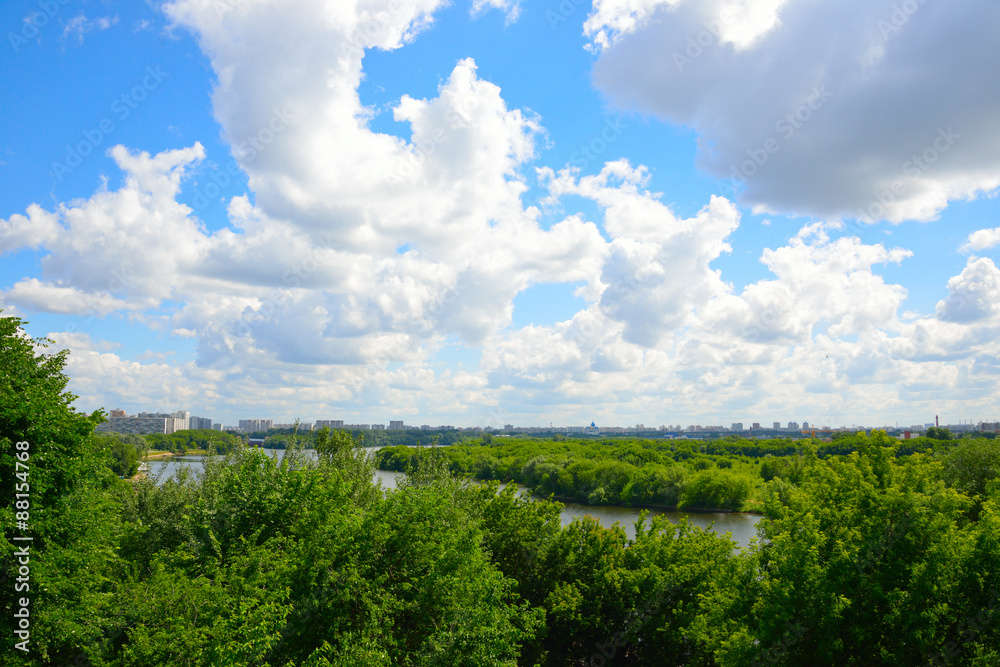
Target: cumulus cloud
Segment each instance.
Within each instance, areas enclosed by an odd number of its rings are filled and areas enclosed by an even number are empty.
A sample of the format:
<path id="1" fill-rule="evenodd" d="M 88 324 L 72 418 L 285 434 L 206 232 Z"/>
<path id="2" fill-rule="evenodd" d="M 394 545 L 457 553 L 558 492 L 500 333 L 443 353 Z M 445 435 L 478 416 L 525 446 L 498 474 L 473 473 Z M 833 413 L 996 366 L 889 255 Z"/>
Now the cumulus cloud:
<path id="1" fill-rule="evenodd" d="M 950 279 L 948 283 L 948 297 L 937 304 L 936 313 L 938 318 L 945 321 L 968 323 L 994 317 L 1000 314 L 1000 271 L 989 258 L 971 258 L 961 274 Z"/>
<path id="2" fill-rule="evenodd" d="M 653 114 L 671 123 L 689 126 L 699 134 L 699 166 L 739 193 L 740 201 L 761 210 L 791 214 L 893 221 L 933 219 L 951 200 L 972 198 L 1000 187 L 1000 158 L 992 147 L 1000 140 L 1000 129 L 993 120 L 1000 101 L 1000 74 L 992 64 L 1000 58 L 1000 45 L 990 37 L 1000 28 L 1000 7 L 986 0 L 956 6 L 922 2 L 773 0 L 765 3 L 679 0 L 597 0 L 584 28 L 601 56 L 594 69 L 594 81 L 617 105 Z"/>
<path id="3" fill-rule="evenodd" d="M 565 169 L 557 175 L 545 170 L 542 175 L 550 180 L 550 191 L 556 196 L 575 194 L 591 199 L 604 209 L 604 228 L 612 239 L 601 276 L 603 290 L 599 303 L 604 312 L 626 325 L 623 334 L 627 341 L 652 346 L 674 331 L 690 324 L 699 307 L 727 289 L 716 271 L 709 268 L 709 263 L 730 248 L 725 239 L 738 226 L 739 214 L 727 200 L 716 198 L 694 218 L 680 221 L 654 194 L 643 189 L 648 177 L 644 169 L 634 168 L 625 160 L 607 163 L 599 174 L 575 180 L 573 173 Z"/>
<path id="4" fill-rule="evenodd" d="M 622 421 L 651 415 L 690 414 L 709 424 L 771 411 L 780 419 L 787 405 L 835 424 L 872 410 L 918 410 L 943 393 L 995 395 L 997 270 L 991 261 L 972 257 L 933 316 L 899 315 L 907 290 L 882 278 L 879 267 L 907 261 L 910 251 L 827 234 L 835 224 L 812 223 L 759 257 L 769 276 L 736 290 L 717 267 L 741 222 L 730 199 L 712 196 L 694 216 L 677 215 L 650 186 L 648 169 L 625 160 L 611 161 L 593 175 L 537 165 L 536 144 L 545 135 L 544 118 L 507 105 L 500 87 L 479 78 L 474 60 L 459 60 L 427 99 L 403 94 L 391 107 L 394 119 L 409 128 L 408 137 L 377 133 L 358 95 L 365 49 L 402 49 L 428 27 L 442 3 L 267 1 L 221 5 L 213 0 L 176 0 L 164 8 L 175 25 L 194 31 L 217 76 L 212 108 L 252 191 L 231 197 L 226 225 L 211 232 L 179 198 L 206 151 L 198 143 L 153 155 L 117 145 L 109 153 L 124 176 L 122 186 L 47 210 L 37 205 L 0 221 L 0 252 L 39 251 L 41 274 L 24 278 L 0 294 L 4 306 L 87 318 L 126 317 L 156 333 L 190 341 L 192 356 L 167 364 L 155 352 L 133 357 L 77 328 L 52 334 L 59 344 L 73 349 L 69 370 L 82 403 L 140 409 L 250 410 L 309 416 L 447 415 L 464 423 Z M 729 89 L 706 86 L 723 71 L 721 57 L 757 61 L 789 27 L 810 28 L 796 1 L 710 5 L 740 19 L 714 24 L 720 44 L 690 64 L 693 84 L 678 80 L 675 103 L 725 140 L 714 147 L 723 157 L 771 111 L 756 93 L 737 105 Z M 686 2 L 623 1 L 597 3 L 588 27 L 602 53 L 598 74 L 635 45 L 708 16 Z M 515 296 L 538 284 L 574 284 L 585 305 L 577 312 L 555 323 L 512 327 Z M 809 123 L 823 132 L 789 139 L 759 170 L 762 183 L 782 180 L 765 170 L 806 153 L 805 143 L 832 141 L 833 126 Z M 570 209 L 553 224 L 524 200 L 536 182 L 552 212 L 583 198 L 598 219 Z M 750 81 L 807 105 L 765 67 L 758 78 L 724 79 L 746 93 Z M 459 346 L 481 354 L 478 365 L 449 366 L 440 359 Z M 945 158 L 972 142 L 952 145 L 925 179 L 946 178 Z M 806 175 L 796 172 L 788 188 L 812 202 Z M 967 245 L 985 249 L 993 237 L 976 232 Z M 832 202 L 854 177 L 832 179 Z M 838 159 L 846 160 L 861 141 L 850 135 Z M 809 85 L 831 85 L 817 66 Z M 745 109 L 748 117 L 730 125 L 732 108 Z M 840 88 L 824 105 L 850 96 Z M 493 2 L 489 5 L 511 12 L 515 3 Z M 897 199 L 896 212 L 917 201 Z"/>
<path id="5" fill-rule="evenodd" d="M 995 228 L 978 230 L 970 234 L 966 242 L 958 249 L 962 252 L 975 252 L 990 249 L 1000 244 L 1000 227 Z"/>

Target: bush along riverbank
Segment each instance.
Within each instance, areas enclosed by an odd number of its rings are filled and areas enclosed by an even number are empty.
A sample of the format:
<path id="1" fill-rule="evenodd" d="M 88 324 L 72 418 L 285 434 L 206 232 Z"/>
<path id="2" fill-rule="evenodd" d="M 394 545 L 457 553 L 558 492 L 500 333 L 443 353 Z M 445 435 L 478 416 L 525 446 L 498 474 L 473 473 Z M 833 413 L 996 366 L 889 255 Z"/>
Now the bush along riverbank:
<path id="1" fill-rule="evenodd" d="M 766 490 L 760 463 L 746 457 L 702 454 L 689 443 L 674 448 L 662 441 L 593 441 L 512 439 L 484 443 L 476 442 L 442 448 L 386 447 L 376 453 L 376 466 L 383 470 L 406 471 L 420 465 L 422 459 L 432 455 L 443 457 L 452 473 L 482 480 L 513 481 L 529 488 L 534 495 L 585 504 L 710 511 L 759 511 Z M 814 455 L 807 451 L 790 458 L 790 467 L 799 470 L 805 465 L 805 457 Z"/>
<path id="2" fill-rule="evenodd" d="M 701 511 L 762 512 L 766 500 L 773 491 L 787 495 L 790 488 L 801 483 L 806 472 L 821 459 L 831 459 L 857 452 L 867 441 L 867 436 L 849 435 L 831 443 L 778 439 L 765 441 L 734 438 L 709 442 L 676 440 L 592 439 L 482 438 L 440 448 L 397 446 L 384 447 L 375 454 L 378 469 L 401 472 L 413 469 L 430 455 L 442 456 L 453 474 L 481 480 L 512 481 L 529 488 L 534 495 L 566 502 Z M 896 457 L 921 452 L 941 458 L 957 445 L 957 441 L 944 442 L 924 438 L 902 444 L 892 441 Z"/>

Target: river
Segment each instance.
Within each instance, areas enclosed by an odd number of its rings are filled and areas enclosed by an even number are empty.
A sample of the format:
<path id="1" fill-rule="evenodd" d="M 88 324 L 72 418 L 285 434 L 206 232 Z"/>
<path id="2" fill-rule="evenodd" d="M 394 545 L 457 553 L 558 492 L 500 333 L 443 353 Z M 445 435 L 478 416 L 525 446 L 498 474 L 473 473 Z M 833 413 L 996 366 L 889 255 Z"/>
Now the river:
<path id="1" fill-rule="evenodd" d="M 649 509 L 649 516 L 662 515 L 674 524 L 685 518 L 693 525 L 719 533 L 729 533 L 734 541 L 742 547 L 747 546 L 752 538 L 756 537 L 756 524 L 761 517 L 757 515 L 730 513 L 697 513 Z M 599 506 L 565 502 L 560 516 L 562 525 L 567 525 L 575 518 L 587 515 L 593 516 L 606 526 L 619 523 L 631 540 L 635 537 L 634 523 L 639 517 L 640 509 L 620 506 Z M 196 473 L 203 469 L 203 456 L 178 456 L 169 459 L 148 461 L 150 476 L 161 475 L 160 480 L 166 480 L 183 466 L 188 466 Z M 397 480 L 404 473 L 376 470 L 375 477 L 385 489 L 395 489 Z M 269 455 L 283 457 L 284 449 L 264 449 Z M 525 494 L 528 489 L 520 487 Z"/>

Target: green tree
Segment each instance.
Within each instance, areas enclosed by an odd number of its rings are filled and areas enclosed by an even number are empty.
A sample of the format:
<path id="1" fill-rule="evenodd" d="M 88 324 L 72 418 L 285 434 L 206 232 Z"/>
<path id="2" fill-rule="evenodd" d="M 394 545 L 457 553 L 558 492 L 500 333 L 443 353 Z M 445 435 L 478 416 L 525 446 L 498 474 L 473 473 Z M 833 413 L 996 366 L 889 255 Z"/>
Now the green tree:
<path id="1" fill-rule="evenodd" d="M 739 509 L 749 497 L 752 490 L 751 480 L 745 475 L 728 470 L 709 469 L 698 473 L 685 485 L 679 503 L 679 507 L 718 508 Z"/>
<path id="2" fill-rule="evenodd" d="M 948 484 L 970 496 L 985 495 L 988 482 L 1000 477 L 1000 446 L 994 441 L 982 439 L 963 439 L 944 458 L 943 476 Z"/>
<path id="3" fill-rule="evenodd" d="M 111 467 L 113 472 L 121 477 L 130 478 L 137 474 L 141 450 L 134 443 L 113 435 L 95 435 L 95 443 L 100 447 L 106 447 L 111 455 Z"/>
<path id="4" fill-rule="evenodd" d="M 937 440 L 951 440 L 955 438 L 948 428 L 934 426 L 927 428 L 926 437 Z"/>
<path id="5" fill-rule="evenodd" d="M 31 633 L 27 657 L 19 651 L 8 652 L 7 665 L 71 662 L 104 637 L 116 614 L 112 595 L 117 580 L 115 544 L 120 530 L 117 511 L 118 500 L 127 488 L 112 472 L 110 452 L 94 443 L 93 430 L 104 418 L 100 411 L 87 417 L 70 406 L 76 397 L 65 390 L 69 380 L 63 372 L 68 352 L 52 354 L 39 353 L 50 341 L 28 337 L 19 318 L 0 317 L 0 473 L 2 537 L 0 541 L 0 561 L 6 584 L 0 587 L 0 608 L 6 628 L 14 615 L 15 598 L 30 598 Z M 30 536 L 30 590 L 15 593 L 13 582 L 19 562 L 13 554 L 25 544 L 13 542 L 14 536 Z M 15 512 L 28 512 L 27 528 L 17 528 Z M 30 495 L 16 508 L 15 490 Z M 13 639 L 12 631 L 6 630 L 5 644 Z"/>

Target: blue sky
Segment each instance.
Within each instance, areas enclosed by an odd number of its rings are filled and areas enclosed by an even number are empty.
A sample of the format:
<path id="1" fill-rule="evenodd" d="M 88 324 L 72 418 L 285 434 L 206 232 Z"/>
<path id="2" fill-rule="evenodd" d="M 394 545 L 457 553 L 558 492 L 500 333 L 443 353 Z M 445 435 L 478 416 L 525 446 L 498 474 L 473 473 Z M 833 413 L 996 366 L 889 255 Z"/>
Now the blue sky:
<path id="1" fill-rule="evenodd" d="M 998 76 L 994 41 L 1000 10 L 985 1 L 947 9 L 929 3 L 646 0 L 579 2 L 377 0 L 361 3 L 258 0 L 180 0 L 142 3 L 11 0 L 0 7 L 0 308 L 72 352 L 69 371 L 80 409 L 187 410 L 227 423 L 250 417 L 448 424 L 719 424 L 802 420 L 833 425 L 995 419 L 1000 318 Z"/>

